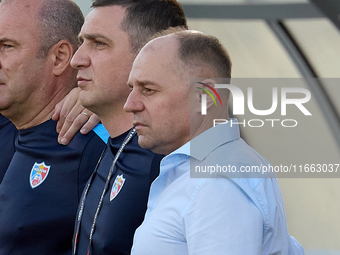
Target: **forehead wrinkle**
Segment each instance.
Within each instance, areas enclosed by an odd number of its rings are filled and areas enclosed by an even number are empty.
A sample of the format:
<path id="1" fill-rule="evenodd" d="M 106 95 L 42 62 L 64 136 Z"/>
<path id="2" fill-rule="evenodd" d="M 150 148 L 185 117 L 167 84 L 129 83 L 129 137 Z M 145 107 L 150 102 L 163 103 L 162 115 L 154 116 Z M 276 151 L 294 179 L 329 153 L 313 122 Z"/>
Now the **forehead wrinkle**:
<path id="1" fill-rule="evenodd" d="M 19 12 L 26 17 L 31 17 L 37 20 L 38 22 L 38 13 L 44 0 L 4 0 L 0 1 L 0 10 L 1 8 L 1 7 L 8 8 L 12 11 Z"/>
<path id="2" fill-rule="evenodd" d="M 30 5 L 31 0 L 23 1 L 24 0 L 5 1 L 3 0 L 0 4 L 0 10 L 1 20 L 2 26 L 7 27 L 8 30 L 11 31 L 11 29 L 19 27 L 25 27 L 26 30 L 35 31 L 39 32 L 39 28 L 38 26 L 39 22 L 38 17 L 38 12 L 41 4 L 41 0 L 38 5 Z M 28 23 L 31 26 L 27 26 Z M 20 18 L 16 17 L 20 16 Z"/>

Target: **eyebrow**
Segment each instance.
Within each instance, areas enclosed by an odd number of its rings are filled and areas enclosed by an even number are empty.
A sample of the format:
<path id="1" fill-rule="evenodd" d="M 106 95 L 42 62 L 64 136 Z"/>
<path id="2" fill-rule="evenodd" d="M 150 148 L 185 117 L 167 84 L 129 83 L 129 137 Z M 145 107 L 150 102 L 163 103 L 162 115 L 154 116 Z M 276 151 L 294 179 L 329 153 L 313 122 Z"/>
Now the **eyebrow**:
<path id="1" fill-rule="evenodd" d="M 138 79 L 135 83 L 139 84 L 137 85 L 139 86 L 154 85 L 158 85 L 158 84 L 148 80 L 142 81 L 138 81 Z M 132 83 L 128 82 L 127 85 L 129 88 L 133 88 L 133 87 Z"/>
<path id="2" fill-rule="evenodd" d="M 92 41 L 98 39 L 103 39 L 109 42 L 112 42 L 112 40 L 98 33 L 88 34 L 83 35 L 83 34 L 80 33 L 78 36 L 79 39 L 82 40 L 85 38 L 85 39 L 92 40 Z"/>
<path id="3" fill-rule="evenodd" d="M 151 85 L 158 85 L 158 84 L 148 80 L 140 81 L 136 80 L 138 81 L 136 81 L 138 85 L 142 86 Z"/>
<path id="4" fill-rule="evenodd" d="M 13 39 L 6 38 L 2 38 L 1 40 L 0 38 L 0 43 L 9 42 L 17 43 L 17 41 Z"/>

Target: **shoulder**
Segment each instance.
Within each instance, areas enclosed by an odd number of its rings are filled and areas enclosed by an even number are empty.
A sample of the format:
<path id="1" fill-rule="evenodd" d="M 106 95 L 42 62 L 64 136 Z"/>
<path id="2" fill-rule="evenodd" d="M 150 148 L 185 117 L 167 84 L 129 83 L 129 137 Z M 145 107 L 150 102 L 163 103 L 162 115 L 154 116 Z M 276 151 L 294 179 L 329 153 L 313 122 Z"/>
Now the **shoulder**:
<path id="1" fill-rule="evenodd" d="M 100 148 L 104 148 L 108 140 L 109 136 L 108 132 L 106 130 L 102 124 L 98 124 L 93 130 L 88 133 L 88 134 L 84 135 L 79 132 L 77 133 L 68 146 L 70 146 L 74 148 L 80 148 L 78 149 L 89 147 L 93 147 L 99 146 Z"/>

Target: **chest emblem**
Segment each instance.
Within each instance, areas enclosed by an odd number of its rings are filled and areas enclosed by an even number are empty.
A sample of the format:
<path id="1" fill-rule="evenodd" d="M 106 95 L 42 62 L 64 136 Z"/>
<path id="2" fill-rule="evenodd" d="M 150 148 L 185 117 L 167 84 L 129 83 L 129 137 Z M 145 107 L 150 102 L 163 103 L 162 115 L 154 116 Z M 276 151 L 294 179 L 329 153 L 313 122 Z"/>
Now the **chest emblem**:
<path id="1" fill-rule="evenodd" d="M 117 176 L 113 184 L 110 195 L 110 201 L 112 201 L 118 194 L 122 188 L 124 184 L 125 180 L 122 173 L 122 175 L 117 175 Z"/>
<path id="2" fill-rule="evenodd" d="M 50 166 L 46 166 L 44 162 L 43 162 L 39 164 L 36 161 L 34 165 L 32 168 L 29 179 L 32 189 L 37 187 L 44 182 L 49 172 L 50 168 Z"/>

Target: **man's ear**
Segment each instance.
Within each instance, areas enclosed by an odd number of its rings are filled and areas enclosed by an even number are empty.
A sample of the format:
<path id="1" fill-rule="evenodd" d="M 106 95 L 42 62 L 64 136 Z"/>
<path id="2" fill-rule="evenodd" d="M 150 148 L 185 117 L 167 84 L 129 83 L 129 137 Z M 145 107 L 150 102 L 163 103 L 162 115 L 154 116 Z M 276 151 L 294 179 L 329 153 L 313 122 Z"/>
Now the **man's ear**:
<path id="1" fill-rule="evenodd" d="M 66 40 L 61 40 L 51 48 L 51 53 L 53 73 L 56 77 L 57 76 L 61 75 L 70 64 L 71 59 L 73 55 L 73 48 L 71 44 Z"/>

